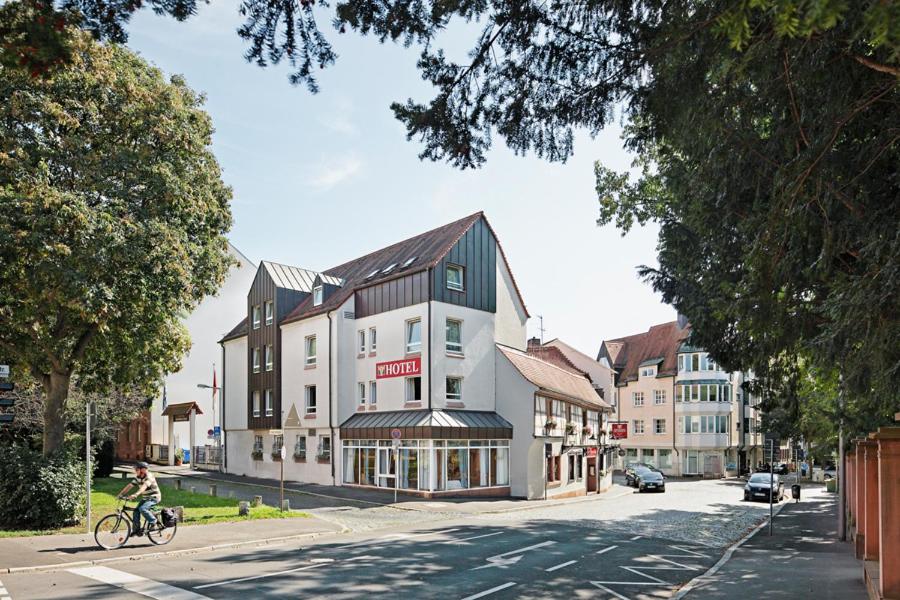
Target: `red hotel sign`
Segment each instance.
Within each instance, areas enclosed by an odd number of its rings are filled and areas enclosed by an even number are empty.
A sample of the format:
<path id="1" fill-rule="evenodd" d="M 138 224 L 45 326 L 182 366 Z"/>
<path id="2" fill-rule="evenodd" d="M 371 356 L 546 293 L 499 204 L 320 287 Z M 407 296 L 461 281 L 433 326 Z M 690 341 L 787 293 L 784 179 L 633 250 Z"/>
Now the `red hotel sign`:
<path id="1" fill-rule="evenodd" d="M 611 439 L 627 439 L 627 423 L 611 423 Z"/>
<path id="2" fill-rule="evenodd" d="M 376 366 L 376 378 L 379 379 L 396 377 L 421 375 L 421 358 L 417 357 L 409 359 L 377 363 Z"/>

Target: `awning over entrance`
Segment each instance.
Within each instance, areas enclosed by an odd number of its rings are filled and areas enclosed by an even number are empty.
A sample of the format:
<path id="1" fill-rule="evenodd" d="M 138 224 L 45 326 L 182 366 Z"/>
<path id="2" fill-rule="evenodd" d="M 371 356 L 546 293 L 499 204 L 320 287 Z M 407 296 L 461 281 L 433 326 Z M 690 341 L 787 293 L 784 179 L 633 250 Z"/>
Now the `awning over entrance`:
<path id="1" fill-rule="evenodd" d="M 390 439 L 391 429 L 400 429 L 403 439 L 512 439 L 512 425 L 495 412 L 452 410 L 439 410 L 435 409 L 365 413 L 353 415 L 340 426 L 341 439 Z"/>
<path id="2" fill-rule="evenodd" d="M 170 404 L 166 406 L 162 413 L 163 416 L 170 416 L 175 421 L 188 421 L 191 413 L 193 410 L 197 414 L 204 414 L 196 402 L 185 402 L 187 403 Z"/>

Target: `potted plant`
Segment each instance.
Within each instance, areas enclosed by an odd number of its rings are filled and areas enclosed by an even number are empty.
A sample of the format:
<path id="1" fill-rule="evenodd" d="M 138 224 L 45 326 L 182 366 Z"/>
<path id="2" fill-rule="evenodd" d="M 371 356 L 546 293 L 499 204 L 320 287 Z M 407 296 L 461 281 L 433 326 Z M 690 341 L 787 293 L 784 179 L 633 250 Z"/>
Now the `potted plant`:
<path id="1" fill-rule="evenodd" d="M 306 462 L 306 450 L 304 449 L 295 447 L 295 449 L 293 453 L 293 457 L 296 462 Z"/>
<path id="2" fill-rule="evenodd" d="M 586 426 L 582 427 L 581 432 L 584 436 L 589 436 L 591 433 L 591 429 L 589 426 Z"/>
<path id="3" fill-rule="evenodd" d="M 174 465 L 179 466 L 183 464 L 184 460 L 184 453 L 183 449 L 179 448 L 175 453 L 174 460 Z"/>
<path id="4" fill-rule="evenodd" d="M 547 420 L 545 424 L 545 428 L 550 431 L 554 430 L 557 426 L 557 423 L 551 419 L 552 420 Z"/>
<path id="5" fill-rule="evenodd" d="M 258 447 L 254 447 L 254 448 L 251 453 L 251 459 L 259 461 L 263 459 L 263 453 L 262 449 Z"/>
<path id="6" fill-rule="evenodd" d="M 328 453 L 318 453 L 316 458 L 319 463 L 330 463 L 330 454 Z"/>
<path id="7" fill-rule="evenodd" d="M 565 430 L 567 435 L 574 435 L 576 429 L 574 424 L 572 423 L 567 423 L 566 426 Z"/>
<path id="8" fill-rule="evenodd" d="M 280 448 L 273 447 L 271 454 L 272 460 L 275 461 L 281 461 L 281 459 Z"/>

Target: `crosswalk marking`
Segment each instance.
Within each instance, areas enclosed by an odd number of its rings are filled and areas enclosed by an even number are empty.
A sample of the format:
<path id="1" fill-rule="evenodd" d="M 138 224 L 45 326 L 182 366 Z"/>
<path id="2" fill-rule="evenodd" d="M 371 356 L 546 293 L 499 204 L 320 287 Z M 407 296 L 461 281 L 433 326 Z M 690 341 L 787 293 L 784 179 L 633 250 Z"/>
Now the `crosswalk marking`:
<path id="1" fill-rule="evenodd" d="M 202 595 L 122 571 L 101 566 L 68 569 L 68 572 L 114 586 L 158 600 L 210 600 L 207 596 Z"/>

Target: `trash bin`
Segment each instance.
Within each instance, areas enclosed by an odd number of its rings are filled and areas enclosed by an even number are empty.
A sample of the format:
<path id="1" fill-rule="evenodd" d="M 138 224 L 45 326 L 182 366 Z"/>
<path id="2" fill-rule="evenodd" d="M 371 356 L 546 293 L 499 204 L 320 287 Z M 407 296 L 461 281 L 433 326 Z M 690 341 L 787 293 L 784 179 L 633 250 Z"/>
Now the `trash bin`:
<path id="1" fill-rule="evenodd" d="M 799 502 L 801 494 L 801 488 L 800 484 L 792 484 L 791 488 L 792 498 Z"/>

